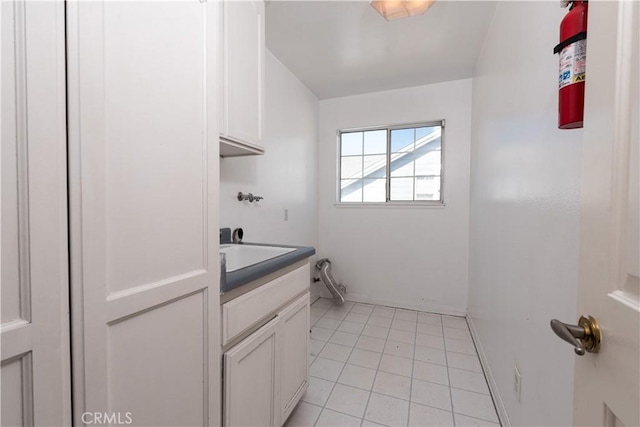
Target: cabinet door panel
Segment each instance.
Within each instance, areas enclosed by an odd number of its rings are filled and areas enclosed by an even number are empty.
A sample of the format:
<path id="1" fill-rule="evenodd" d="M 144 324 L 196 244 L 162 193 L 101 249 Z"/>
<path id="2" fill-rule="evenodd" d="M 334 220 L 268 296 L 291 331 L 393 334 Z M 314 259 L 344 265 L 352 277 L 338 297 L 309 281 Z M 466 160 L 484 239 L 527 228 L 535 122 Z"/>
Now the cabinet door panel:
<path id="1" fill-rule="evenodd" d="M 229 1 L 223 3 L 223 22 L 224 30 L 223 43 L 224 56 L 223 87 L 225 102 L 222 133 L 227 137 L 254 144 L 259 144 L 261 139 L 263 94 L 264 54 L 264 1 Z"/>
<path id="2" fill-rule="evenodd" d="M 280 322 L 278 332 L 278 340 L 281 356 L 280 360 L 281 368 L 281 410 L 283 422 L 287 418 L 302 394 L 306 390 L 308 383 L 308 360 L 309 328 L 309 293 L 307 293 L 290 305 L 279 314 Z"/>
<path id="3" fill-rule="evenodd" d="M 224 354 L 224 394 L 225 398 L 224 411 L 224 426 L 271 426 L 276 425 L 278 415 L 275 410 L 278 406 L 277 386 L 278 368 L 277 364 L 276 331 L 279 319 L 277 317 Z"/>

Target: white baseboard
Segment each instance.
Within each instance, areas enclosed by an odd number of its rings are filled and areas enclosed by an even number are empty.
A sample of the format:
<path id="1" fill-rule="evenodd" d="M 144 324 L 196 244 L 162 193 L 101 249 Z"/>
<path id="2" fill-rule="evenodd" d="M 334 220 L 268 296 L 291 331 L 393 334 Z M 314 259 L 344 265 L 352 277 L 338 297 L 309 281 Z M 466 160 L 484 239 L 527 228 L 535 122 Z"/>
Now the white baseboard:
<path id="1" fill-rule="evenodd" d="M 381 299 L 372 298 L 368 295 L 354 294 L 347 293 L 344 298 L 348 301 L 362 303 L 373 304 L 420 311 L 441 314 L 466 317 L 466 307 L 453 307 L 430 304 L 422 302 L 410 301 L 405 300 Z"/>
<path id="2" fill-rule="evenodd" d="M 474 341 L 485 376 L 487 380 L 492 397 L 496 407 L 498 416 L 502 427 L 512 427 L 505 407 L 493 375 L 492 374 L 488 361 L 471 316 L 467 313 L 467 322 L 469 326 L 472 337 Z"/>

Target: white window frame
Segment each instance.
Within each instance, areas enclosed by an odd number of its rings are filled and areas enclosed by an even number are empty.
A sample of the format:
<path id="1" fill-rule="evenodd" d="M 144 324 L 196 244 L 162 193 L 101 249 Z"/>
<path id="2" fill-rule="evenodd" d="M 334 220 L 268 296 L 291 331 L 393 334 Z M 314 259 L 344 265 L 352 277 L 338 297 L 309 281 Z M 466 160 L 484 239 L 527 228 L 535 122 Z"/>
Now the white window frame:
<path id="1" fill-rule="evenodd" d="M 337 164 L 335 179 L 335 201 L 334 206 L 342 208 L 376 208 L 380 207 L 391 208 L 443 208 L 445 205 L 445 119 L 394 125 L 386 125 L 340 129 L 336 131 L 336 166 Z M 424 127 L 434 127 L 441 126 L 441 162 L 440 185 L 440 200 L 396 201 L 390 200 L 390 164 L 391 143 L 390 132 L 393 130 Z M 341 190 L 340 186 L 341 180 L 341 164 L 342 160 L 341 151 L 341 134 L 345 133 L 367 131 L 374 131 L 377 130 L 387 130 L 387 150 L 386 154 L 387 158 L 386 197 L 386 202 L 340 202 Z"/>

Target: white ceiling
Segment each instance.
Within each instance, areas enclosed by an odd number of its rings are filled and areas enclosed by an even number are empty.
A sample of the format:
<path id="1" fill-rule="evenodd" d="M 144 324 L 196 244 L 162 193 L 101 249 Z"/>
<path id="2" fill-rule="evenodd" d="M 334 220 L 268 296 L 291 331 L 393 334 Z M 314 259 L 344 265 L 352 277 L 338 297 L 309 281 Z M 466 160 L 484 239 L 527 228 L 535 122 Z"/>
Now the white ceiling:
<path id="1" fill-rule="evenodd" d="M 495 8 L 496 2 L 472 1 L 448 1 L 438 0 L 424 15 L 388 22 L 371 7 L 368 1 L 268 1 L 266 11 L 266 39 L 268 49 L 321 99 L 400 88 L 471 77 Z"/>

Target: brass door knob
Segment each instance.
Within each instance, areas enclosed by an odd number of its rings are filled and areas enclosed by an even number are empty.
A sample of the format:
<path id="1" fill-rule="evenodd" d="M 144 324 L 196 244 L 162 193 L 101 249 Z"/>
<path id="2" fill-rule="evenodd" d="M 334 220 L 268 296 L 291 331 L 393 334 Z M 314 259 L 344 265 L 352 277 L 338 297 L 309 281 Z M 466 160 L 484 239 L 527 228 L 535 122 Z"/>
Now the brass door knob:
<path id="1" fill-rule="evenodd" d="M 577 325 L 566 324 L 556 319 L 551 320 L 551 327 L 557 336 L 574 346 L 574 351 L 577 355 L 582 356 L 587 352 L 596 353 L 599 351 L 601 340 L 601 333 L 597 320 L 591 316 L 581 316 Z"/>

